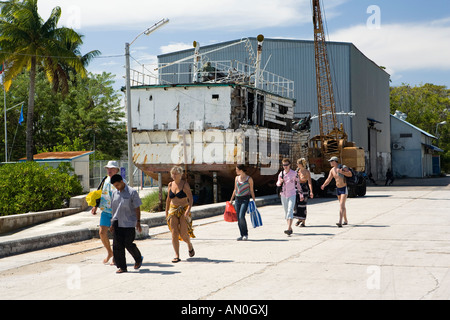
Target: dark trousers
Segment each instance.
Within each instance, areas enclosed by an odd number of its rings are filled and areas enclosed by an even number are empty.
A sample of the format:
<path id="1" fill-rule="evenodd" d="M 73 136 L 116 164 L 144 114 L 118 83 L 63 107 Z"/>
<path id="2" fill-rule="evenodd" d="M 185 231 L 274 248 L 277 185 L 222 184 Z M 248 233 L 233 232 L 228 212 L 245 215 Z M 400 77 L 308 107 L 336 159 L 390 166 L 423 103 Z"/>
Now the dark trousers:
<path id="1" fill-rule="evenodd" d="M 114 229 L 113 248 L 113 253 L 115 261 L 116 266 L 126 272 L 127 268 L 125 253 L 125 248 L 129 252 L 137 263 L 141 261 L 142 257 L 140 252 L 135 243 L 133 243 L 135 239 L 135 228 L 121 228 L 118 226 L 118 222 L 117 220 L 113 222 Z"/>

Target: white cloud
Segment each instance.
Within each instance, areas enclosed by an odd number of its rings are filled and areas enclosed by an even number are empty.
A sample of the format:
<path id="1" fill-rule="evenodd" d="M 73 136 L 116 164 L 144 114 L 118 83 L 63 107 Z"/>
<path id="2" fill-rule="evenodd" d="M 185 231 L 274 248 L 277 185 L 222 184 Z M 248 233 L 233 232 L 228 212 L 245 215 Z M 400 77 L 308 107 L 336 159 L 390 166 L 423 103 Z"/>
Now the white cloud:
<path id="1" fill-rule="evenodd" d="M 395 77 L 400 78 L 402 71 L 431 69 L 434 70 L 450 70 L 450 59 L 448 58 L 450 50 L 450 18 L 435 21 L 419 23 L 391 24 L 381 24 L 379 29 L 371 29 L 364 25 L 360 25 L 346 28 L 330 34 L 330 41 L 338 41 L 351 42 L 362 52 L 369 58 L 379 65 L 387 67 L 387 71 Z"/>
<path id="2" fill-rule="evenodd" d="M 229 0 L 225 2 L 219 2 L 208 0 L 168 0 L 159 2 L 138 0 L 129 0 L 125 2 L 117 0 L 63 0 L 40 0 L 38 9 L 45 20 L 55 6 L 61 6 L 63 13 L 61 22 L 65 25 L 75 28 L 100 27 L 117 30 L 133 27 L 149 26 L 163 18 L 170 18 L 170 26 L 187 28 L 194 30 L 218 28 L 254 28 L 284 26 L 308 22 L 311 20 L 311 9 L 310 0 Z M 334 8 L 349 0 L 332 0 L 327 6 L 329 16 L 333 16 Z"/>
<path id="3" fill-rule="evenodd" d="M 172 43 L 168 45 L 163 46 L 162 45 L 160 49 L 162 54 L 164 54 L 179 51 L 187 49 L 193 49 L 193 44 L 191 43 L 189 44 L 185 43 L 179 42 L 177 43 Z"/>

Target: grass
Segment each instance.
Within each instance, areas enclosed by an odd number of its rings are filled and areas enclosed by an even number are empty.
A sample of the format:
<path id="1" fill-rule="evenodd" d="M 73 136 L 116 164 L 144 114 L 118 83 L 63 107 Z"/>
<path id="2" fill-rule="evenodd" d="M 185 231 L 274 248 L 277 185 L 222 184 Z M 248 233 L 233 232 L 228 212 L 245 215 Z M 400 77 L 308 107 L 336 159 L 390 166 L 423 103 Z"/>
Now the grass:
<path id="1" fill-rule="evenodd" d="M 151 193 L 142 198 L 142 204 L 141 208 L 143 211 L 152 212 L 159 212 L 159 191 L 155 191 Z M 165 205 L 166 201 L 165 200 L 167 196 L 167 190 L 163 189 L 163 209 L 161 210 L 165 210 Z"/>

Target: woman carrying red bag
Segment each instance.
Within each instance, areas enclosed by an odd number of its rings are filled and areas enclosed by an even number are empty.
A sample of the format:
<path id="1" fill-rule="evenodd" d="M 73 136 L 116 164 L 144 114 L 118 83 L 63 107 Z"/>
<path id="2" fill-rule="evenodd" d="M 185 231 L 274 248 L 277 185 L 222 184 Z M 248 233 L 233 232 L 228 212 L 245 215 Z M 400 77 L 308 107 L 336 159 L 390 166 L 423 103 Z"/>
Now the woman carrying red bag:
<path id="1" fill-rule="evenodd" d="M 237 214 L 238 220 L 238 224 L 240 232 L 240 237 L 236 239 L 239 241 L 248 239 L 248 230 L 246 221 L 245 217 L 250 199 L 251 196 L 254 202 L 255 200 L 255 196 L 253 186 L 253 179 L 245 173 L 246 169 L 244 165 L 238 165 L 236 168 L 236 174 L 234 190 L 230 200 L 230 204 L 236 196 L 235 209 Z"/>

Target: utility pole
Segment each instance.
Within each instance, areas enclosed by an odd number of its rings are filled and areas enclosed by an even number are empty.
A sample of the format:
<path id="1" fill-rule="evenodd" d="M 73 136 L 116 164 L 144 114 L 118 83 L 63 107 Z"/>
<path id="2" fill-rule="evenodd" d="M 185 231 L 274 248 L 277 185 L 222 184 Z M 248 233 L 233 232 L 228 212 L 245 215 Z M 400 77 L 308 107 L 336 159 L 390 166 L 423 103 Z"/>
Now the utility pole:
<path id="1" fill-rule="evenodd" d="M 156 30 L 160 27 L 169 22 L 169 19 L 162 19 L 151 27 L 146 30 L 138 35 L 131 43 L 126 43 L 125 46 L 126 70 L 126 96 L 127 118 L 127 130 L 128 152 L 128 183 L 132 188 L 134 184 L 133 177 L 133 154 L 132 150 L 133 146 L 132 141 L 132 128 L 131 105 L 131 100 L 130 65 L 130 47 L 140 36 L 144 34 L 148 36 L 150 34 Z"/>

